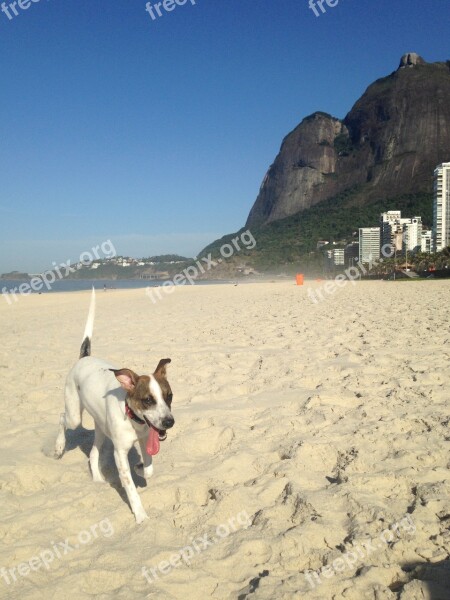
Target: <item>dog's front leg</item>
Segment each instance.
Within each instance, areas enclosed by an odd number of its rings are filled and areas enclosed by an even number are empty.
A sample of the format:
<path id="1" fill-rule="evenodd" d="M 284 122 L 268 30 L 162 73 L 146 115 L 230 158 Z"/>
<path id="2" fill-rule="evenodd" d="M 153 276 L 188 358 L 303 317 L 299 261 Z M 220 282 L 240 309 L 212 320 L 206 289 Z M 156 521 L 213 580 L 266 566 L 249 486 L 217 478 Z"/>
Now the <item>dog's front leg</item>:
<path id="1" fill-rule="evenodd" d="M 142 464 L 135 465 L 134 469 L 137 474 L 145 479 L 149 479 L 153 474 L 153 470 L 152 457 L 147 454 L 146 447 L 146 438 L 139 438 L 139 443 L 141 456 L 142 460 Z"/>
<path id="2" fill-rule="evenodd" d="M 148 517 L 142 505 L 142 503 L 132 479 L 127 452 L 122 449 L 115 449 L 114 454 L 116 464 L 118 469 L 119 475 L 122 485 L 125 490 L 133 513 L 138 524 L 142 523 Z"/>

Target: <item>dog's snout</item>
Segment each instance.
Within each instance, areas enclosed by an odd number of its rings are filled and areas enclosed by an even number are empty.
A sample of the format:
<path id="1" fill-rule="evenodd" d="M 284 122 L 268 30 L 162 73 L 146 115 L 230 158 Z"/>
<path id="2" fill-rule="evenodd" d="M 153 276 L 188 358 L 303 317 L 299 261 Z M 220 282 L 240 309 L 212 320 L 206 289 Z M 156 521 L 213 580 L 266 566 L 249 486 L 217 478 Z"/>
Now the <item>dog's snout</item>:
<path id="1" fill-rule="evenodd" d="M 173 416 L 169 416 L 171 417 L 165 417 L 167 418 L 163 419 L 162 424 L 164 428 L 164 429 L 168 429 L 172 428 L 175 422 Z"/>

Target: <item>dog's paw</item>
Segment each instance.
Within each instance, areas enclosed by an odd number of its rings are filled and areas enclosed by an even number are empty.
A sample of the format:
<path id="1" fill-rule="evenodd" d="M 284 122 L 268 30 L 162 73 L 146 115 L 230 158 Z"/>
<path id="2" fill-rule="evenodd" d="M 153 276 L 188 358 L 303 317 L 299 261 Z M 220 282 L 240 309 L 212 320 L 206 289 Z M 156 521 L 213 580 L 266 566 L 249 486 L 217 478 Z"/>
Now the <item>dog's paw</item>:
<path id="1" fill-rule="evenodd" d="M 93 476 L 93 482 L 96 483 L 106 483 L 106 481 L 102 475 L 95 475 L 97 476 Z"/>
<path id="2" fill-rule="evenodd" d="M 141 463 L 134 466 L 135 473 L 141 477 L 145 479 L 149 479 L 153 474 L 153 465 L 151 465 L 145 468 L 144 467 L 142 463 Z"/>
<path id="3" fill-rule="evenodd" d="M 61 459 L 65 451 L 65 446 L 60 446 L 56 445 L 55 448 L 53 455 L 53 458 L 57 460 Z"/>
<path id="4" fill-rule="evenodd" d="M 137 525 L 138 524 L 140 524 L 149 518 L 144 509 L 142 507 L 142 509 L 135 513 L 135 517 Z"/>

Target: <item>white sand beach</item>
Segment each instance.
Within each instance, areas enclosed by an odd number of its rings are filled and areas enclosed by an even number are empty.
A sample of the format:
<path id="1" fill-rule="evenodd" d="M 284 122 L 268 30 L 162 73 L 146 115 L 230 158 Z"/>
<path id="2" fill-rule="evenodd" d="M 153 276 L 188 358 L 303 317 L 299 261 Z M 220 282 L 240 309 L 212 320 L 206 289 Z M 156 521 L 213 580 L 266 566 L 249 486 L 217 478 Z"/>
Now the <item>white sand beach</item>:
<path id="1" fill-rule="evenodd" d="M 14 600 L 95 599 L 222 600 L 360 599 L 441 600 L 450 598 L 449 554 L 450 550 L 449 307 L 450 285 L 450 281 L 362 282 L 344 288 L 314 305 L 307 290 L 322 285 L 314 282 L 298 288 L 292 282 L 183 287 L 154 305 L 142 290 L 118 290 L 98 293 L 92 354 L 141 373 L 153 372 L 160 358 L 171 357 L 168 375 L 174 394 L 173 410 L 176 422 L 154 460 L 155 474 L 149 482 L 134 477 L 149 519 L 137 526 L 119 483 L 109 441 L 102 450 L 101 463 L 108 484 L 92 483 L 87 456 L 93 441 L 92 420 L 85 413 L 82 430 L 70 433 L 67 452 L 60 461 L 51 457 L 63 403 L 63 386 L 68 371 L 77 359 L 89 303 L 89 293 L 43 294 L 21 298 L 15 306 L 0 302 L 2 341 L 0 348 L 1 401 L 0 470 L 0 597 Z M 130 453 L 131 463 L 137 463 L 138 454 Z"/>

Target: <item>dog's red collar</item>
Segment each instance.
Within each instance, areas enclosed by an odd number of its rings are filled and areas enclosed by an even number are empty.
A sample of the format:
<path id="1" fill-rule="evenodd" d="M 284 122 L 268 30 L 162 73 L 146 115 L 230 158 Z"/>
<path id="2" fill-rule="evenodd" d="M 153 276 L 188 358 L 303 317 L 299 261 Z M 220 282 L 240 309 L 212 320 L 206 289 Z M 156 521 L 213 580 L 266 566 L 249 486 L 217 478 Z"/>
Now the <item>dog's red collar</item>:
<path id="1" fill-rule="evenodd" d="M 146 424 L 146 422 L 138 417 L 132 410 L 127 403 L 126 401 L 125 404 L 125 412 L 128 417 L 136 422 L 141 425 Z"/>
<path id="2" fill-rule="evenodd" d="M 146 424 L 150 426 L 148 422 L 139 418 L 132 410 L 127 403 L 126 401 L 125 404 L 125 414 L 132 420 L 141 425 Z M 167 437 L 167 432 L 163 431 L 157 429 L 160 441 L 164 441 Z"/>

